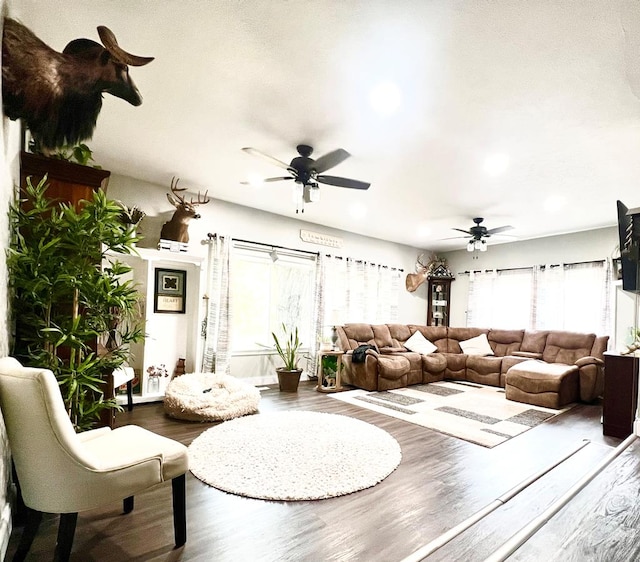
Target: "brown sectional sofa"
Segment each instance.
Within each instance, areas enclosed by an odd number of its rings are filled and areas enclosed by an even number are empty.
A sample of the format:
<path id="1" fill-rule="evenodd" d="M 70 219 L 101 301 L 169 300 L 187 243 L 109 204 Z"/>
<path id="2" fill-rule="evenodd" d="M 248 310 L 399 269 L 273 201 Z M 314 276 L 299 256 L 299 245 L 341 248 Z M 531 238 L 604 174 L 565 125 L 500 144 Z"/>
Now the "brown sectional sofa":
<path id="1" fill-rule="evenodd" d="M 507 399 L 554 408 L 579 400 L 590 403 L 602 394 L 604 383 L 603 356 L 608 344 L 608 336 L 557 331 L 497 330 L 491 329 L 392 324 L 373 325 L 357 323 L 337 327 L 341 348 L 345 351 L 342 383 L 372 391 L 396 389 L 416 384 L 446 380 L 461 380 L 506 388 Z M 485 333 L 494 355 L 483 356 L 463 354 L 460 343 Z M 410 351 L 403 345 L 416 331 L 420 331 L 424 337 L 437 347 L 436 352 L 426 355 Z M 353 351 L 361 345 L 374 345 L 378 350 L 368 349 L 362 363 L 353 362 Z"/>

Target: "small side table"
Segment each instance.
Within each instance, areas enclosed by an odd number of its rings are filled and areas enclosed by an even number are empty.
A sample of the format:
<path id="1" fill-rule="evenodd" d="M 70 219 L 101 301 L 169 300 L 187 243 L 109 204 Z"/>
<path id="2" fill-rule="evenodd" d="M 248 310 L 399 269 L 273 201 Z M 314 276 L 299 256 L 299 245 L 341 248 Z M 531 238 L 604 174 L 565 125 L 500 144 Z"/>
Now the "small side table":
<path id="1" fill-rule="evenodd" d="M 342 357 L 345 352 L 338 350 L 321 351 L 318 352 L 318 366 L 317 370 L 318 376 L 318 384 L 316 388 L 318 392 L 328 393 L 337 392 L 344 390 L 341 384 L 341 375 L 343 366 Z M 336 357 L 336 364 L 335 381 L 329 373 L 324 373 L 322 357 Z"/>

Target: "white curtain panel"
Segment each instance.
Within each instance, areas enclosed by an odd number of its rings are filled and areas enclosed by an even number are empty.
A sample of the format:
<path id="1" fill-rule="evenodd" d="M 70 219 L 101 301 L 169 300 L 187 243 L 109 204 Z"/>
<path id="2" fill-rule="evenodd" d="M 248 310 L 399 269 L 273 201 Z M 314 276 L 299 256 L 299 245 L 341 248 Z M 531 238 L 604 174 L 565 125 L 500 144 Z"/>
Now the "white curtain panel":
<path id="1" fill-rule="evenodd" d="M 324 279 L 323 285 L 324 309 L 324 324 L 328 326 L 339 324 L 360 322 L 373 324 L 384 323 L 392 323 L 398 321 L 398 308 L 401 274 L 397 269 L 364 261 L 327 255 L 324 259 Z"/>
<path id="2" fill-rule="evenodd" d="M 468 296 L 467 325 L 475 327 L 512 328 L 523 328 L 541 330 L 564 330 L 582 332 L 593 332 L 600 335 L 611 333 L 610 293 L 612 278 L 612 268 L 610 260 L 593 262 L 541 266 L 512 270 L 476 272 L 470 279 Z"/>
<path id="3" fill-rule="evenodd" d="M 230 344 L 229 337 L 230 315 L 230 294 L 229 289 L 230 267 L 230 251 L 232 244 L 232 239 L 228 236 L 217 235 L 214 239 L 209 242 L 208 261 L 209 273 L 207 283 L 207 293 L 209 297 L 209 305 L 206 324 L 204 349 L 203 354 L 203 371 L 230 375 Z"/>

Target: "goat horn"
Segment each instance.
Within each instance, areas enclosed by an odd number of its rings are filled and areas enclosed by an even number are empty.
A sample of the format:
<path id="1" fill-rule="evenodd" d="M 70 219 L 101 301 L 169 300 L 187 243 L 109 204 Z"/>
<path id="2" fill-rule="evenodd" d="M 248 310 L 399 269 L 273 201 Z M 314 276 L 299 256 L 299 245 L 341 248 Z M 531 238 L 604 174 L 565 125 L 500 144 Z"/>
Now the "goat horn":
<path id="1" fill-rule="evenodd" d="M 99 36 L 104 46 L 113 58 L 122 64 L 133 66 L 142 66 L 147 64 L 154 60 L 154 57 L 143 57 L 130 54 L 123 50 L 118 44 L 114 33 L 105 26 L 98 26 L 97 28 Z"/>

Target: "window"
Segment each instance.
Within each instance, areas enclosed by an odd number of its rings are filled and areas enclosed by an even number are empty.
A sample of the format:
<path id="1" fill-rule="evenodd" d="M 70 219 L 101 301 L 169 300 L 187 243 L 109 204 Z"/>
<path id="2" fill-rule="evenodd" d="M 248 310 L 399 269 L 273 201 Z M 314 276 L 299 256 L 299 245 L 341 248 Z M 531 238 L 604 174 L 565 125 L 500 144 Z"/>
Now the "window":
<path id="1" fill-rule="evenodd" d="M 237 243 L 232 252 L 230 264 L 230 304 L 232 321 L 230 325 L 232 352 L 249 352 L 262 351 L 273 344 L 272 332 L 280 333 L 283 323 L 289 327 L 298 326 L 299 336 L 302 342 L 313 342 L 312 329 L 313 299 L 315 280 L 315 255 L 302 254 L 281 250 L 277 251 L 277 260 L 273 261 L 270 255 L 271 248 L 251 247 Z"/>
<path id="2" fill-rule="evenodd" d="M 541 330 L 562 330 L 607 334 L 610 330 L 610 317 L 608 304 L 610 269 L 606 261 L 547 266 L 511 270 L 476 272 L 470 280 L 467 316 L 467 325 L 477 327 L 508 328 L 523 328 Z"/>
<path id="3" fill-rule="evenodd" d="M 511 270 L 493 271 L 475 273 L 470 283 L 468 307 L 467 325 L 475 327 L 488 327 L 506 329 L 519 329 L 525 327 L 531 327 L 531 305 L 533 294 L 533 268 Z"/>
<path id="4" fill-rule="evenodd" d="M 570 331 L 589 332 L 600 334 L 609 333 L 608 297 L 608 283 L 609 273 L 606 263 L 604 261 L 554 266 L 547 266 L 537 271 L 536 329 L 562 329 Z"/>
<path id="5" fill-rule="evenodd" d="M 401 274 L 398 269 L 352 259 L 327 256 L 324 269 L 324 326 L 360 322 L 374 324 L 395 322 L 398 318 L 398 298 Z"/>

